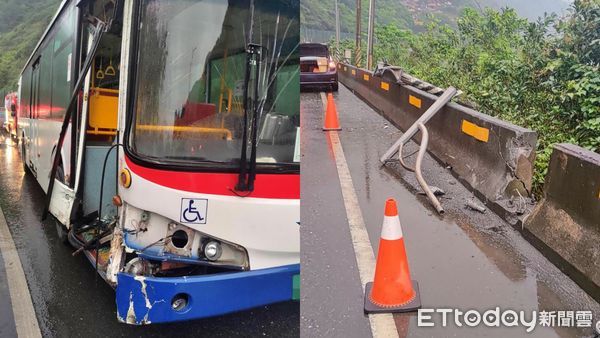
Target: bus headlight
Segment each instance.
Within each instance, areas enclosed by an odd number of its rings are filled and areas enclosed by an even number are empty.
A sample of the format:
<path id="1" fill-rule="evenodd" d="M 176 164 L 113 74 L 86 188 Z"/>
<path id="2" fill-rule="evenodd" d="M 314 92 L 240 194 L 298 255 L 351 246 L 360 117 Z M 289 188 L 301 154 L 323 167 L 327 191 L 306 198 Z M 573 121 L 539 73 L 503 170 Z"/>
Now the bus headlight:
<path id="1" fill-rule="evenodd" d="M 220 243 L 219 243 L 215 241 L 210 241 L 204 245 L 204 250 L 203 248 L 204 255 L 207 259 L 211 261 L 215 261 L 219 259 L 222 253 L 222 249 Z"/>
<path id="2" fill-rule="evenodd" d="M 214 238 L 204 234 L 203 233 L 200 247 L 198 249 L 198 256 L 207 263 L 213 266 L 218 266 L 243 270 L 249 270 L 249 261 L 247 251 L 242 246 L 220 239 Z"/>

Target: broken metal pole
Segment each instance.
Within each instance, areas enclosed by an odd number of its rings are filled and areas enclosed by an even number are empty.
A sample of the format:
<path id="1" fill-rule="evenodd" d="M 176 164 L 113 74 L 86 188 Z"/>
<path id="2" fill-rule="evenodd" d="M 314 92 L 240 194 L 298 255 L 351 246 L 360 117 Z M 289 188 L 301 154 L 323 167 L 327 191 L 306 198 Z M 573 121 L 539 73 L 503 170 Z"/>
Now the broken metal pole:
<path id="1" fill-rule="evenodd" d="M 439 214 L 443 214 L 444 210 L 439 201 L 426 182 L 422 175 L 421 171 L 422 161 L 427 149 L 428 142 L 429 138 L 427 129 L 422 123 L 418 123 L 418 128 L 420 131 L 422 136 L 421 138 L 421 142 L 415 165 L 415 174 L 418 182 L 421 187 L 436 210 Z"/>
<path id="2" fill-rule="evenodd" d="M 399 163 L 407 170 L 413 172 L 415 171 L 415 168 L 410 167 L 409 165 L 404 162 L 404 158 L 402 154 L 403 152 L 403 148 L 404 144 L 402 143 L 400 143 L 398 149 L 399 159 Z M 408 154 L 407 157 L 409 156 Z"/>
<path id="3" fill-rule="evenodd" d="M 419 117 L 415 122 L 398 140 L 393 146 L 388 149 L 384 155 L 380 158 L 380 162 L 384 164 L 396 153 L 399 148 L 401 144 L 404 144 L 410 140 L 417 132 L 419 123 L 425 124 L 427 122 L 443 107 L 454 97 L 457 92 L 457 89 L 453 87 L 448 87 L 444 93 L 430 106 L 424 114 Z"/>

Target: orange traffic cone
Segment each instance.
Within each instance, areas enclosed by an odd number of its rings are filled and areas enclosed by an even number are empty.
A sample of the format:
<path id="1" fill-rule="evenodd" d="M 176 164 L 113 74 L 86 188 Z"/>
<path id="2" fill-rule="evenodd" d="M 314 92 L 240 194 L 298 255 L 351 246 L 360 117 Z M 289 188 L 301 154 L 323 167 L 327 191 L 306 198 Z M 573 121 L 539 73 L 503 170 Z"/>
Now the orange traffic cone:
<path id="1" fill-rule="evenodd" d="M 328 93 L 327 98 L 327 104 L 325 116 L 323 131 L 337 130 L 341 130 L 339 123 L 335 102 L 331 93 Z"/>
<path id="2" fill-rule="evenodd" d="M 387 312 L 406 312 L 415 310 L 421 307 L 418 285 L 416 281 L 411 281 L 401 226 L 398 215 L 396 203 L 393 198 L 386 201 L 385 211 L 375 272 L 374 282 L 366 284 L 365 295 L 365 303 L 364 308 L 366 313 Z"/>

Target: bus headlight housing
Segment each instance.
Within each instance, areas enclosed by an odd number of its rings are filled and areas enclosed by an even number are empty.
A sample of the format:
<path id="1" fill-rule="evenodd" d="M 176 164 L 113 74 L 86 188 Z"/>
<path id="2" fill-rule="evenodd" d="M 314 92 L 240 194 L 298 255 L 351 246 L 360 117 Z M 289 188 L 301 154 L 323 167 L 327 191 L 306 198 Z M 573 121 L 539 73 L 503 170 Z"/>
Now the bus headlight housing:
<path id="1" fill-rule="evenodd" d="M 244 270 L 249 270 L 249 261 L 247 252 L 242 246 L 229 242 L 207 236 L 203 234 L 201 244 L 198 250 L 198 256 L 207 263 L 214 266 L 219 266 Z"/>
<path id="2" fill-rule="evenodd" d="M 207 259 L 211 261 L 215 261 L 219 259 L 222 253 L 222 249 L 220 243 L 219 243 L 215 241 L 208 241 L 204 246 L 203 251 L 204 255 Z"/>

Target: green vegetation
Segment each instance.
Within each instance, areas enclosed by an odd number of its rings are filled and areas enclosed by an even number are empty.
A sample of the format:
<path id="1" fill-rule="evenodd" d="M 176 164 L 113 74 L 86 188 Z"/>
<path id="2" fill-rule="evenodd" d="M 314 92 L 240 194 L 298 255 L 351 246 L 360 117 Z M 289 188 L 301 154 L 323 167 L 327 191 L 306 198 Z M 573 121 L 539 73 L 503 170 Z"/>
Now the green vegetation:
<path id="1" fill-rule="evenodd" d="M 458 19 L 456 28 L 433 21 L 424 33 L 413 33 L 393 25 L 379 26 L 376 30 L 375 60 L 385 60 L 390 64 L 401 66 L 409 73 L 441 87 L 452 85 L 462 90 L 466 99 L 475 103 L 480 111 L 534 130 L 539 133 L 534 182 L 534 193 L 539 196 L 554 143 L 565 142 L 576 144 L 600 153 L 600 0 L 576 0 L 565 17 L 547 16 L 532 23 L 518 16 L 514 10 L 507 9 L 499 11 L 488 9 L 481 13 L 467 8 Z M 352 41 L 344 41 L 341 48 L 352 48 Z"/>
<path id="2" fill-rule="evenodd" d="M 335 16 L 334 1 L 310 0 L 301 0 L 301 19 L 302 29 L 311 29 L 331 31 L 335 31 Z M 398 0 L 377 0 L 377 7 L 386 10 L 378 10 L 376 18 L 377 22 L 383 24 L 391 24 L 402 27 L 410 28 L 414 25 L 412 18 L 406 7 L 402 6 Z M 340 20 L 340 30 L 343 32 L 354 32 L 356 19 L 355 8 L 356 0 L 338 0 L 338 5 Z M 361 22 L 364 32 L 366 32 L 368 19 L 367 15 L 369 6 L 369 0 L 361 0 L 362 11 Z"/>
<path id="3" fill-rule="evenodd" d="M 500 9 L 504 7 L 515 8 L 520 15 L 529 18 L 536 18 L 547 12 L 559 13 L 569 5 L 563 0 L 428 0 L 376 0 L 376 21 L 378 25 L 391 25 L 416 31 L 424 31 L 428 23 L 435 19 L 441 23 L 456 27 L 457 19 L 465 8 L 474 8 L 480 10 L 487 8 Z M 331 32 L 335 31 L 334 0 L 301 0 L 301 18 L 302 28 Z M 356 0 L 337 0 L 340 14 L 340 31 L 354 34 L 355 28 L 355 12 Z M 361 20 L 363 34 L 366 34 L 369 0 L 361 0 L 362 13 Z"/>
<path id="4" fill-rule="evenodd" d="M 19 74 L 48 24 L 55 13 L 61 0 L 35 0 L 31 1 L 11 0 L 0 2 L 0 94 L 16 90 Z"/>

